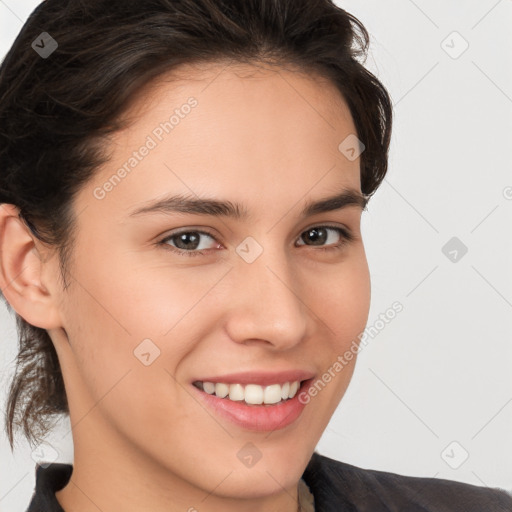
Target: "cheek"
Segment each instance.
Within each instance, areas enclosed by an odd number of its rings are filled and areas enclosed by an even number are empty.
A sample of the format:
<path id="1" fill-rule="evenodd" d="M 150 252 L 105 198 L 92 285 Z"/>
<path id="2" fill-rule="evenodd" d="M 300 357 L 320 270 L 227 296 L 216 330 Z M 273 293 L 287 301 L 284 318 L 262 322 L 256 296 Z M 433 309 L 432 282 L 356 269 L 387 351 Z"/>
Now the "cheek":
<path id="1" fill-rule="evenodd" d="M 314 312 L 326 325 L 326 333 L 330 340 L 330 348 L 338 352 L 351 343 L 365 328 L 369 313 L 371 290 L 369 270 L 364 251 L 361 247 L 350 259 L 334 266 L 330 272 L 319 273 L 314 281 L 310 281 L 310 286 L 305 295 Z"/>
<path id="2" fill-rule="evenodd" d="M 190 349 L 190 338 L 182 328 L 187 322 L 179 322 L 191 306 L 186 293 L 160 280 L 158 286 L 139 273 L 128 274 L 123 278 L 110 272 L 108 284 L 103 284 L 101 268 L 96 267 L 93 279 L 87 279 L 87 291 L 76 283 L 69 297 L 66 319 L 66 328 L 75 360 L 76 374 L 71 376 L 75 407 L 78 403 L 83 410 L 76 410 L 78 419 L 86 414 L 87 420 L 80 422 L 78 429 L 86 430 L 97 421 L 107 420 L 110 425 L 116 426 L 135 441 L 151 430 L 155 444 L 167 442 L 166 435 L 167 430 L 155 427 L 165 423 L 169 429 L 177 428 L 185 420 L 182 414 L 173 414 L 172 403 L 179 410 L 187 410 L 182 403 L 175 404 L 181 387 L 174 379 L 175 368 Z M 161 334 L 171 330 L 167 337 Z M 169 347 L 170 338 L 174 343 Z M 82 277 L 87 275 L 83 270 Z"/>
<path id="3" fill-rule="evenodd" d="M 318 349 L 315 355 L 320 369 L 317 380 L 312 384 L 311 399 L 315 401 L 317 409 L 324 420 L 322 429 L 324 428 L 341 401 L 350 383 L 355 367 L 360 339 L 360 335 L 366 327 L 370 305 L 371 287 L 368 265 L 363 248 L 353 257 L 334 268 L 330 275 L 322 275 L 310 287 L 306 302 L 321 321 L 319 325 L 323 325 L 323 336 L 316 336 L 315 345 Z"/>
<path id="4" fill-rule="evenodd" d="M 124 353 L 132 353 L 136 346 L 145 339 L 159 339 L 173 333 L 186 323 L 190 314 L 224 273 L 226 269 L 210 270 L 173 268 L 163 265 L 145 265 L 141 267 L 140 262 L 134 262 L 132 258 L 112 257 L 106 255 L 97 259 L 95 266 L 85 263 L 75 272 L 78 279 L 84 286 L 75 283 L 75 288 L 70 296 L 70 303 L 67 312 L 80 337 L 87 339 L 88 344 L 103 341 L 97 348 L 106 356 L 108 351 L 122 359 Z M 179 351 L 179 346 L 174 347 Z"/>
<path id="5" fill-rule="evenodd" d="M 154 418 L 155 411 L 165 409 L 164 417 L 169 417 L 169 411 L 164 404 L 170 404 L 181 386 L 173 379 L 181 364 L 201 341 L 211 322 L 221 312 L 217 306 L 226 302 L 215 301 L 215 285 L 226 272 L 225 268 L 184 269 L 158 264 L 141 265 L 130 257 L 123 258 L 122 254 L 103 254 L 78 263 L 73 272 L 76 279 L 69 288 L 65 308 L 65 323 L 76 363 L 81 388 L 112 422 L 116 417 L 127 424 L 133 424 L 133 407 L 146 411 L 142 422 L 157 425 L 161 424 L 162 418 Z"/>

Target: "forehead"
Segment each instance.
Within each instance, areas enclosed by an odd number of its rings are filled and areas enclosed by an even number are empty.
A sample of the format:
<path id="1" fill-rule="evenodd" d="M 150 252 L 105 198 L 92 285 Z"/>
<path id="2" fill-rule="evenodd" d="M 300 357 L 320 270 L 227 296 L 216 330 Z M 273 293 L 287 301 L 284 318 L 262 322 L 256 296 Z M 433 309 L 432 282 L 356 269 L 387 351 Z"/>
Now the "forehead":
<path id="1" fill-rule="evenodd" d="M 298 108 L 297 100 L 300 99 L 330 126 L 333 119 L 341 116 L 346 124 L 352 121 L 349 110 L 339 90 L 330 79 L 314 70 L 306 70 L 296 65 L 273 62 L 258 62 L 244 63 L 225 60 L 190 63 L 181 65 L 168 72 L 161 74 L 143 87 L 133 96 L 125 112 L 128 116 L 134 114 L 138 117 L 174 94 L 178 97 L 182 91 L 194 91 L 199 100 L 215 100 L 220 103 L 226 97 L 245 102 L 281 100 L 284 107 L 291 106 Z"/>
<path id="2" fill-rule="evenodd" d="M 206 131 L 217 139 L 226 134 L 234 141 L 254 137 L 258 131 L 262 136 L 277 133 L 285 125 L 293 129 L 292 137 L 302 134 L 313 142 L 315 133 L 324 138 L 326 132 L 330 132 L 336 142 L 337 136 L 356 132 L 350 111 L 338 88 L 327 78 L 314 72 L 307 72 L 289 64 L 285 68 L 276 64 L 260 63 L 249 64 L 220 61 L 187 64 L 160 76 L 141 89 L 133 98 L 123 117 L 131 120 L 131 128 L 117 133 L 118 140 L 136 143 L 132 136 L 142 129 L 151 134 L 157 122 L 168 120 L 173 111 L 178 110 L 192 96 L 199 106 L 194 109 L 192 120 L 185 124 L 201 124 L 202 131 L 195 137 L 197 143 L 202 132 Z M 282 134 L 275 141 L 285 147 L 286 134 Z M 173 139 L 183 129 L 173 130 Z M 337 156 L 337 144 L 332 152 Z"/>
<path id="3" fill-rule="evenodd" d="M 360 188 L 359 159 L 349 161 L 337 148 L 347 136 L 357 133 L 349 109 L 337 88 L 326 78 L 294 69 L 219 62 L 215 63 L 187 65 L 160 77 L 139 92 L 124 115 L 129 122 L 126 128 L 114 134 L 111 140 L 111 160 L 97 172 L 92 186 L 102 185 L 120 168 L 125 168 L 123 180 L 108 194 L 108 203 L 128 211 L 136 203 L 171 191 L 196 195 L 231 197 L 254 199 L 255 194 L 270 201 L 296 201 L 310 189 L 318 189 L 316 196 L 347 186 L 356 189 Z M 133 154 L 150 141 L 151 148 L 142 159 Z"/>

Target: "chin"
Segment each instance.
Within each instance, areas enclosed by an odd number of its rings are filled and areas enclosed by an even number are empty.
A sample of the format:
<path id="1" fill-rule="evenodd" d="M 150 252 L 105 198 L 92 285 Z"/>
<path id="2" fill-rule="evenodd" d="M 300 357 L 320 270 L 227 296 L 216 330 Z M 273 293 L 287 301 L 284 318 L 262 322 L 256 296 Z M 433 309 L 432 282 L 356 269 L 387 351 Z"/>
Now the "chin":
<path id="1" fill-rule="evenodd" d="M 269 464 L 270 468 L 266 466 L 258 469 L 259 464 L 247 471 L 239 470 L 233 471 L 220 485 L 218 480 L 214 486 L 218 486 L 215 490 L 216 495 L 228 498 L 245 499 L 250 500 L 278 494 L 282 493 L 284 489 L 296 486 L 302 474 L 301 468 L 293 469 L 289 464 L 282 468 L 276 468 Z"/>

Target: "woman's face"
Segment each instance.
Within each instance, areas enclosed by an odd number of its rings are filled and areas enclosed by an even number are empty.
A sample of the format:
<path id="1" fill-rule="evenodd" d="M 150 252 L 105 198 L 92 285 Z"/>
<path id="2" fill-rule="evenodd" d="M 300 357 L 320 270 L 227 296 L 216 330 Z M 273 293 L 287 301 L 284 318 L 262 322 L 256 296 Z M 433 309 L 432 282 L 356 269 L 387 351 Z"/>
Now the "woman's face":
<path id="1" fill-rule="evenodd" d="M 326 81 L 283 70 L 277 71 L 218 65 L 188 68 L 187 80 L 161 82 L 133 105 L 133 125 L 112 137 L 111 158 L 76 197 L 77 235 L 70 271 L 70 288 L 61 291 L 59 306 L 63 329 L 50 330 L 62 367 L 69 400 L 75 452 L 75 478 L 79 478 L 83 467 L 120 473 L 127 479 L 150 477 L 154 489 L 178 489 L 188 497 L 183 506 L 192 506 L 191 498 L 209 495 L 208 502 L 220 497 L 243 498 L 273 495 L 294 488 L 348 385 L 355 359 L 336 372 L 332 368 L 366 326 L 370 297 L 370 280 L 360 229 L 362 206 L 356 201 L 323 203 L 324 207 L 306 211 L 310 205 L 344 193 L 361 194 L 359 160 L 339 150 L 350 143 L 356 131 L 348 109 L 335 87 Z M 294 400 L 268 405 L 246 405 L 199 390 L 194 381 L 267 385 L 306 380 Z M 332 374 L 312 397 L 306 391 L 330 369 Z M 266 393 L 271 401 L 286 391 L 274 386 Z M 151 204 L 170 199 L 155 210 Z M 233 399 L 242 387 L 233 385 Z M 260 387 L 251 387 L 257 401 Z M 183 205 L 192 199 L 197 206 Z"/>

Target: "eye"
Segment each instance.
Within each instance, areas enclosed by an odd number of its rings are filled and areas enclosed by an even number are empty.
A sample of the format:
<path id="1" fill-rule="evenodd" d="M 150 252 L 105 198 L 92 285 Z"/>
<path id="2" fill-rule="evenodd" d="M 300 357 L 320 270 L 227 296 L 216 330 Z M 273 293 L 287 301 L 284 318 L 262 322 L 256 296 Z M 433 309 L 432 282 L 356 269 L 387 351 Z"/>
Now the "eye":
<path id="1" fill-rule="evenodd" d="M 328 250 L 339 249 L 354 239 L 353 235 L 346 229 L 335 226 L 315 226 L 303 232 L 299 239 L 306 243 L 297 245 L 311 245 L 307 242 L 312 242 L 311 246 L 320 246 L 319 249 L 324 250 Z M 323 245 L 327 245 L 324 248 Z"/>
<path id="2" fill-rule="evenodd" d="M 210 234 L 203 231 L 190 231 L 184 231 L 170 235 L 163 239 L 159 243 L 169 249 L 184 255 L 191 256 L 202 255 L 204 250 L 217 247 L 221 244 L 216 243 L 215 238 Z"/>
<path id="3" fill-rule="evenodd" d="M 165 248 L 181 255 L 192 256 L 205 255 L 209 249 L 217 249 L 223 246 L 216 241 L 214 236 L 208 232 L 196 230 L 189 230 L 171 234 L 157 243 Z M 303 232 L 300 236 L 298 245 L 308 245 L 311 247 L 316 247 L 320 250 L 333 250 L 341 248 L 354 239 L 354 236 L 346 229 L 336 226 L 315 226 Z"/>

